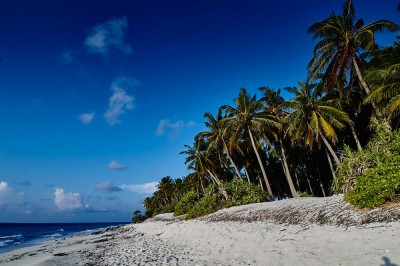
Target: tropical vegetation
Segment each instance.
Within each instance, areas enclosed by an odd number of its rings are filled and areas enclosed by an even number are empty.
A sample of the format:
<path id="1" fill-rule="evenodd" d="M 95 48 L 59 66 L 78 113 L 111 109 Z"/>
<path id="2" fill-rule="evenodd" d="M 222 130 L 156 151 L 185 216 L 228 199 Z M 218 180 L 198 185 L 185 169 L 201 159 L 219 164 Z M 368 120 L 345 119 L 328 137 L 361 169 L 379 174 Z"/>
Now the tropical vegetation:
<path id="1" fill-rule="evenodd" d="M 372 208 L 394 200 L 399 197 L 400 191 L 400 135 L 398 131 L 400 108 L 400 46 L 399 39 L 389 46 L 383 47 L 376 43 L 376 35 L 383 32 L 395 32 L 400 30 L 398 25 L 387 20 L 380 20 L 365 24 L 363 19 L 356 17 L 353 0 L 346 0 L 340 15 L 334 13 L 325 19 L 310 26 L 308 31 L 316 42 L 313 55 L 308 65 L 308 76 L 296 86 L 279 89 L 260 87 L 259 95 L 250 93 L 242 87 L 232 104 L 224 104 L 213 113 L 209 112 L 204 113 L 206 130 L 197 134 L 191 146 L 185 144 L 184 154 L 189 175 L 176 179 L 166 177 L 161 180 L 154 195 L 145 199 L 146 217 L 165 212 L 173 212 L 177 215 L 187 214 L 187 219 L 210 213 L 225 207 L 299 196 L 325 196 L 343 192 L 347 201 L 360 208 Z"/>

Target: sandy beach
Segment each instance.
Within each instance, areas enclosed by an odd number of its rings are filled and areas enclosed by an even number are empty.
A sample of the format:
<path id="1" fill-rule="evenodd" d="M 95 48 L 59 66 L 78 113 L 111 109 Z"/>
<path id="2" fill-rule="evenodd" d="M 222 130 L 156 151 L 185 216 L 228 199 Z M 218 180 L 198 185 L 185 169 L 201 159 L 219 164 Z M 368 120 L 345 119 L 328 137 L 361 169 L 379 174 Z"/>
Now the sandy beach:
<path id="1" fill-rule="evenodd" d="M 108 229 L 93 233 L 54 240 L 35 246 L 17 250 L 0 255 L 0 265 L 386 265 L 400 265 L 400 224 L 396 218 L 400 211 L 398 206 L 371 211 L 356 211 L 343 202 L 341 197 L 335 196 L 328 198 L 300 199 L 248 205 L 222 210 L 214 214 L 195 220 L 185 221 L 180 217 L 176 218 L 169 214 L 165 214 L 140 224 L 134 224 Z M 277 218 L 282 216 L 278 211 L 276 215 L 268 215 L 277 208 L 285 207 L 291 209 L 288 214 L 295 215 L 299 218 L 283 222 Z M 316 212 L 325 219 L 314 220 Z M 339 209 L 340 213 L 333 214 Z M 346 221 L 351 221 L 345 226 Z M 304 212 L 298 212 L 301 208 Z M 385 222 L 381 219 L 390 220 Z"/>

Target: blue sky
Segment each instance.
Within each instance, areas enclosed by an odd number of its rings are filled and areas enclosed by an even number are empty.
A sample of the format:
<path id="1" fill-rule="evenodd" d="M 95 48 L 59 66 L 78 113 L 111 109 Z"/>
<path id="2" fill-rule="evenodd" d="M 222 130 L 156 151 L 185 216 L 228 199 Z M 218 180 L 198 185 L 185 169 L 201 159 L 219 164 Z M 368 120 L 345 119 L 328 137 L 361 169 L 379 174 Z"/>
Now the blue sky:
<path id="1" fill-rule="evenodd" d="M 179 155 L 185 144 L 192 144 L 193 135 L 204 129 L 202 116 L 205 111 L 215 112 L 221 104 L 231 104 L 240 87 L 245 87 L 254 94 L 261 85 L 277 88 L 295 85 L 306 77 L 306 66 L 312 54 L 313 42 L 307 32 L 308 26 L 327 17 L 333 11 L 340 12 L 342 1 L 214 1 L 116 1 L 81 1 L 3 1 L 0 11 L 0 113 L 1 130 L 0 135 L 0 222 L 71 222 L 128 221 L 133 211 L 140 208 L 144 197 L 151 194 L 156 183 L 164 176 L 181 177 L 187 174 L 183 156 Z M 384 18 L 400 23 L 400 13 L 396 12 L 397 1 L 366 1 L 355 1 L 357 15 L 367 22 Z M 377 38 L 379 44 L 390 44 L 397 34 L 385 34 Z"/>

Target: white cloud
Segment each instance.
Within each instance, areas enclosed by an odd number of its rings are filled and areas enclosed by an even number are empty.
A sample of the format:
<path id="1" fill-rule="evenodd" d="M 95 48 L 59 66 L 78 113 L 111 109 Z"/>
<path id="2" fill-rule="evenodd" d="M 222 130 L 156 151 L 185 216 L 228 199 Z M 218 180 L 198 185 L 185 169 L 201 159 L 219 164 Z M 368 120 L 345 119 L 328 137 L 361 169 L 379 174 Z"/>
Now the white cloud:
<path id="1" fill-rule="evenodd" d="M 99 24 L 92 29 L 90 35 L 86 38 L 84 43 L 88 50 L 89 51 L 95 53 L 99 53 L 104 55 L 108 53 L 111 48 L 114 48 L 123 52 L 127 54 L 132 52 L 131 46 L 124 42 L 125 32 L 128 27 L 128 23 L 126 17 L 120 18 L 114 18 L 102 24 Z"/>
<path id="2" fill-rule="evenodd" d="M 117 118 L 128 110 L 132 110 L 135 106 L 134 107 L 134 102 L 135 98 L 127 94 L 125 89 L 138 85 L 138 82 L 135 80 L 127 78 L 120 78 L 112 83 L 111 90 L 113 93 L 109 100 L 109 106 L 107 111 L 105 112 L 104 117 L 107 123 L 111 126 L 122 122 Z"/>
<path id="3" fill-rule="evenodd" d="M 103 191 L 115 192 L 122 191 L 122 189 L 120 187 L 114 186 L 113 185 L 110 181 L 105 181 L 107 182 L 103 182 L 96 185 L 96 190 Z"/>
<path id="4" fill-rule="evenodd" d="M 93 112 L 89 113 L 83 113 L 80 115 L 79 116 L 79 120 L 84 124 L 88 124 L 92 122 L 94 118 L 95 113 Z"/>
<path id="5" fill-rule="evenodd" d="M 27 215 L 29 215 L 33 213 L 33 210 L 31 209 L 25 209 L 27 210 L 23 209 L 25 210 L 21 210 L 21 212 Z"/>
<path id="6" fill-rule="evenodd" d="M 197 123 L 194 121 L 188 121 L 185 125 L 188 127 L 192 127 L 197 126 Z"/>
<path id="7" fill-rule="evenodd" d="M 134 192 L 142 194 L 151 194 L 156 191 L 158 183 L 159 182 L 148 182 L 150 183 L 140 184 L 124 184 L 119 187 L 124 190 L 128 190 Z"/>
<path id="8" fill-rule="evenodd" d="M 113 161 L 108 164 L 108 168 L 111 170 L 123 170 L 129 168 L 126 166 L 121 164 L 116 161 Z"/>
<path id="9" fill-rule="evenodd" d="M 7 182 L 3 181 L 1 181 L 0 184 L 0 192 L 3 192 L 12 191 L 12 190 L 9 186 Z"/>
<path id="10" fill-rule="evenodd" d="M 185 122 L 181 120 L 179 120 L 174 123 L 169 120 L 171 119 L 164 119 L 160 120 L 155 133 L 156 136 L 163 136 L 168 130 L 170 137 L 175 138 L 179 133 L 182 128 L 187 127 L 193 127 L 197 125 L 197 123 L 193 121 Z"/>
<path id="11" fill-rule="evenodd" d="M 0 209 L 6 208 L 9 209 L 16 209 L 23 204 L 24 204 L 24 194 L 23 192 L 19 193 L 14 192 L 13 190 L 6 181 L 0 181 Z"/>
<path id="12" fill-rule="evenodd" d="M 1 181 L 0 184 L 0 207 L 2 207 L 6 204 L 7 200 L 7 198 L 11 195 L 12 191 L 12 190 L 11 186 L 10 188 L 7 182 L 3 181 Z"/>
<path id="13" fill-rule="evenodd" d="M 162 119 L 164 120 L 160 120 L 155 133 L 156 136 L 163 136 L 167 128 L 168 129 L 174 129 L 174 130 L 182 128 L 184 126 L 184 122 L 180 120 L 173 123 L 169 120 L 171 119 Z"/>
<path id="14" fill-rule="evenodd" d="M 89 207 L 89 205 L 85 203 L 81 194 L 74 192 L 65 192 L 63 188 L 55 188 L 55 192 L 54 193 L 55 197 L 54 201 L 57 208 L 61 211 L 70 211 L 84 209 Z"/>

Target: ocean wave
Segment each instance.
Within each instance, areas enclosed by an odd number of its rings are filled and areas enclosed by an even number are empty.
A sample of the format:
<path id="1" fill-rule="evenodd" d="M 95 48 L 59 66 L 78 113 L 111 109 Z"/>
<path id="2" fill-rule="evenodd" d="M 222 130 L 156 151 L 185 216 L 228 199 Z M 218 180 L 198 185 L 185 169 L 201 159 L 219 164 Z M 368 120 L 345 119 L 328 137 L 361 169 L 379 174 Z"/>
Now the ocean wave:
<path id="1" fill-rule="evenodd" d="M 62 234 L 58 233 L 53 233 L 55 234 L 46 235 L 42 238 L 44 239 L 54 239 L 62 236 Z"/>
<path id="2" fill-rule="evenodd" d="M 10 243 L 14 241 L 15 240 L 2 240 L 4 241 L 0 241 L 0 247 L 3 247 L 10 244 L 7 243 Z"/>
<path id="3" fill-rule="evenodd" d="M 64 232 L 64 229 L 60 228 L 62 229 L 58 229 L 57 231 L 62 232 Z"/>
<path id="4" fill-rule="evenodd" d="M 22 234 L 17 234 L 19 235 L 14 235 L 4 236 L 0 236 L 0 239 L 4 239 L 15 238 L 21 238 L 22 236 Z"/>

